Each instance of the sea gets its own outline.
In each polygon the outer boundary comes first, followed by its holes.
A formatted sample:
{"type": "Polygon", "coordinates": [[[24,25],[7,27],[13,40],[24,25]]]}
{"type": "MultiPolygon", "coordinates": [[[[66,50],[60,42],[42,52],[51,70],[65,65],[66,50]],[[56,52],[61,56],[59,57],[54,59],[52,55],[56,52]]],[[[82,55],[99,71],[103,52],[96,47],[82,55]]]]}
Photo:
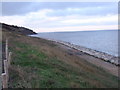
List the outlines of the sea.
{"type": "Polygon", "coordinates": [[[39,33],[35,35],[33,35],[31,36],[37,37],[49,39],[58,40],[67,42],[77,45],[81,46],[95,50],[109,54],[114,56],[118,56],[118,30],[101,30],[97,31],[80,31],[64,32],[55,32],[39,33]]]}

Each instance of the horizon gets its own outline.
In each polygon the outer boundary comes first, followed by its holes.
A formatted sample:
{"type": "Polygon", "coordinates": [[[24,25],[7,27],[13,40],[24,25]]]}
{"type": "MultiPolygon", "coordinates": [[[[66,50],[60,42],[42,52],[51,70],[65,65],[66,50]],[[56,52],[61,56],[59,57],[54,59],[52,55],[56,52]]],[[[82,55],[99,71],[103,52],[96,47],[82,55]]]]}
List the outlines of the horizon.
{"type": "Polygon", "coordinates": [[[53,32],[55,31],[51,32],[39,32],[36,34],[43,33],[65,33],[78,32],[89,32],[102,31],[118,31],[118,29],[113,29],[115,30],[112,29],[110,30],[87,30],[75,31],[59,31],[53,32]]]}
{"type": "Polygon", "coordinates": [[[118,29],[118,3],[116,2],[2,2],[2,16],[0,16],[1,22],[3,23],[25,27],[31,29],[36,32],[62,32],[81,31],[87,31],[106,30],[111,30],[118,29]]]}

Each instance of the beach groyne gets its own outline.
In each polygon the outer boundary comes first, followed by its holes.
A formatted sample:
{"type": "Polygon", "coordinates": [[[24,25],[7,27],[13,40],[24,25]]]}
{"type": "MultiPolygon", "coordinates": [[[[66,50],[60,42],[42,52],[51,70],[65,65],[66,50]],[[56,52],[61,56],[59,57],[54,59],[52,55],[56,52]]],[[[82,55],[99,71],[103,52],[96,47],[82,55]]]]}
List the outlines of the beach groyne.
{"type": "Polygon", "coordinates": [[[54,42],[62,44],[69,47],[80,51],[95,57],[97,58],[101,58],[100,59],[105,61],[108,62],[109,62],[118,66],[120,65],[120,62],[118,57],[112,55],[102,52],[88,48],[81,46],[77,45],[67,42],[59,40],[50,39],[46,39],[49,40],[54,41],[54,42]]]}

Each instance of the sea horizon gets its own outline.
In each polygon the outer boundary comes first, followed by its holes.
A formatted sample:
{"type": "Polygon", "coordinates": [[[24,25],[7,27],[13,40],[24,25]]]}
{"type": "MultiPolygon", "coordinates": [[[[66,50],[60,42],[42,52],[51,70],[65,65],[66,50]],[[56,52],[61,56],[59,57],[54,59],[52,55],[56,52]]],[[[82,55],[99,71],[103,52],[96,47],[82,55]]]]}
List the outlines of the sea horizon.
{"type": "Polygon", "coordinates": [[[37,34],[40,33],[63,33],[76,32],[87,32],[100,31],[118,31],[120,29],[112,29],[106,30],[102,29],[104,30],[87,30],[75,31],[54,31],[42,32],[37,32],[37,34]]]}

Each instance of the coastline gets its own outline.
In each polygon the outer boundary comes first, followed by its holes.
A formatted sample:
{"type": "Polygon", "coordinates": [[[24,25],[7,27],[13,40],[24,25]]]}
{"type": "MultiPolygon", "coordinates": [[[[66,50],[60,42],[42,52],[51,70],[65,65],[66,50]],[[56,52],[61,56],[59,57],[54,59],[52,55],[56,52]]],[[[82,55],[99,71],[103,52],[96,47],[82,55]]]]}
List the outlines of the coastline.
{"type": "Polygon", "coordinates": [[[61,88],[67,87],[66,88],[72,87],[73,88],[114,88],[118,87],[118,77],[119,79],[118,70],[118,66],[115,65],[104,61],[88,54],[70,47],[61,43],[57,41],[49,40],[42,38],[30,37],[26,35],[17,33],[12,33],[9,29],[5,31],[3,31],[3,45],[7,37],[9,37],[9,50],[13,53],[11,58],[12,60],[11,65],[9,68],[9,76],[10,74],[8,85],[9,88],[42,88],[46,87],[61,88]]]}
{"type": "Polygon", "coordinates": [[[120,64],[119,62],[119,58],[115,56],[102,52],[88,48],[81,46],[77,45],[67,42],[59,40],[50,39],[46,38],[42,38],[48,40],[58,43],[59,43],[66,46],[77,50],[87,54],[94,57],[98,58],[106,62],[108,62],[117,66],[119,66],[120,64]]]}

